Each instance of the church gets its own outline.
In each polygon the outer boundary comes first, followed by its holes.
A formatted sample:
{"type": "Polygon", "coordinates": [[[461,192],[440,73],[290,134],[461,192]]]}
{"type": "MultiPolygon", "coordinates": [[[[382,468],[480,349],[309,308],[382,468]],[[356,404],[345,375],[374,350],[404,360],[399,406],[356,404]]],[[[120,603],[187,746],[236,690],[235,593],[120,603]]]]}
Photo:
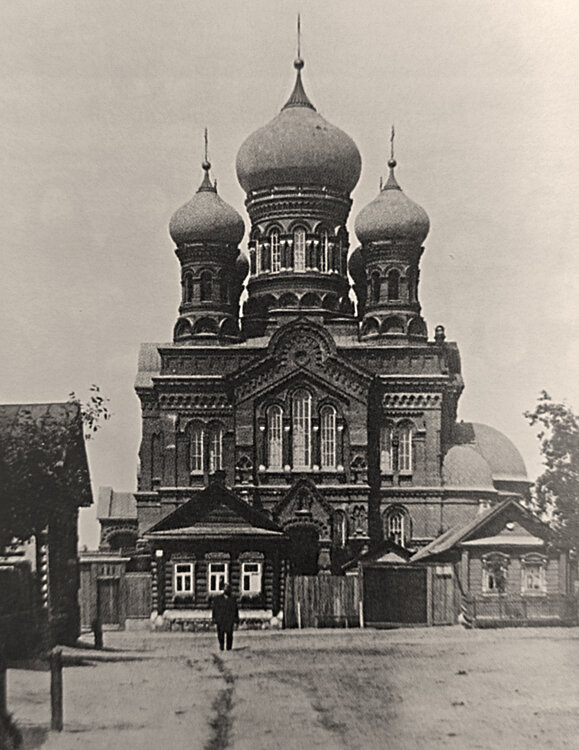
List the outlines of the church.
{"type": "Polygon", "coordinates": [[[302,82],[303,59],[297,55],[293,90],[279,114],[243,141],[236,158],[236,174],[245,194],[250,231],[244,242],[245,220],[219,196],[206,151],[197,192],[173,214],[168,228],[181,266],[181,302],[170,342],[141,345],[136,388],[142,409],[139,488],[131,500],[109,489],[99,510],[103,549],[119,549],[129,538],[152,557],[153,611],[169,615],[179,609],[207,613],[209,600],[229,582],[242,605],[266,622],[281,610],[284,576],[338,576],[388,545],[404,560],[426,549],[438,538],[503,504],[527,498],[530,486],[522,457],[510,440],[491,426],[456,421],[463,383],[459,350],[439,324],[431,337],[420,306],[420,262],[429,229],[428,213],[405,194],[397,179],[393,147],[388,162],[388,174],[374,200],[353,217],[355,238],[347,230],[353,193],[361,173],[361,156],[352,138],[319,115],[302,82]]]}

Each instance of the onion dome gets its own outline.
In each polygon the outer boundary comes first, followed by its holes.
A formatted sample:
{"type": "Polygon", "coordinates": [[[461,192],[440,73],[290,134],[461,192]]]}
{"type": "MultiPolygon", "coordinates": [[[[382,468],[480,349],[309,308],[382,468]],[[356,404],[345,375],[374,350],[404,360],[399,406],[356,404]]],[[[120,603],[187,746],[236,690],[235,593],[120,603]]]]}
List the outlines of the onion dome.
{"type": "Polygon", "coordinates": [[[250,264],[248,258],[244,252],[240,251],[240,252],[235,262],[235,275],[241,284],[247,277],[249,273],[250,268],[250,264]]]}
{"type": "Polygon", "coordinates": [[[391,158],[388,163],[390,173],[387,181],[376,198],[361,210],[355,221],[355,233],[362,244],[390,240],[400,240],[417,244],[421,244],[427,236],[430,224],[428,216],[422,207],[410,200],[401,189],[394,175],[394,169],[397,161],[391,158]]]}
{"type": "Polygon", "coordinates": [[[198,190],[193,197],[173,214],[169,224],[169,231],[172,238],[177,245],[182,245],[203,242],[228,243],[238,245],[242,238],[245,230],[243,219],[235,209],[219,197],[216,186],[209,177],[210,164],[206,159],[202,165],[205,172],[203,180],[198,190]]]}
{"type": "Polygon", "coordinates": [[[348,270],[355,284],[364,284],[366,281],[365,263],[360,248],[356,248],[349,257],[348,264],[348,270]]]}
{"type": "Polygon", "coordinates": [[[294,63],[297,72],[295,85],[292,94],[278,115],[266,125],[249,136],[242,145],[238,153],[236,166],[238,179],[245,192],[277,186],[324,186],[343,193],[349,194],[358,182],[361,170],[361,156],[353,140],[343,131],[327,122],[316,110],[304,91],[300,74],[305,62],[298,57],[294,63]]]}

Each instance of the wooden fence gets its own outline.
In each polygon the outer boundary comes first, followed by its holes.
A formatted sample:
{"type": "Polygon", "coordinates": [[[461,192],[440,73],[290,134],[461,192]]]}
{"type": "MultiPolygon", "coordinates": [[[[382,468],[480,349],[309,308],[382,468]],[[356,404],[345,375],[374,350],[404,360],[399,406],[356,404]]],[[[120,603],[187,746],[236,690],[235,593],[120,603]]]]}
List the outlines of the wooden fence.
{"type": "Polygon", "coordinates": [[[284,615],[286,628],[307,627],[359,627],[359,586],[357,577],[321,575],[322,576],[288,576],[286,580],[284,615]]]}
{"type": "Polygon", "coordinates": [[[577,624],[577,603],[574,596],[560,595],[548,595],[529,597],[511,595],[498,595],[494,596],[465,597],[464,601],[465,611],[476,626],[481,627],[502,624],[506,625],[577,624]]]}

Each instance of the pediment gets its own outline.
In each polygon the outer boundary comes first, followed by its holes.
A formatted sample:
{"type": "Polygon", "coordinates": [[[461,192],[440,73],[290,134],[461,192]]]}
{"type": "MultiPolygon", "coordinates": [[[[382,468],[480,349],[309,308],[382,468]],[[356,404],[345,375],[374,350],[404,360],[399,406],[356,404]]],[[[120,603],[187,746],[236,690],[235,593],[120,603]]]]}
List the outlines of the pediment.
{"type": "Polygon", "coordinates": [[[277,331],[272,338],[267,355],[250,368],[243,368],[230,376],[236,402],[240,403],[248,399],[254,398],[300,375],[320,384],[325,389],[365,404],[372,377],[337,354],[333,340],[327,331],[309,321],[304,320],[291,323],[277,331]]]}

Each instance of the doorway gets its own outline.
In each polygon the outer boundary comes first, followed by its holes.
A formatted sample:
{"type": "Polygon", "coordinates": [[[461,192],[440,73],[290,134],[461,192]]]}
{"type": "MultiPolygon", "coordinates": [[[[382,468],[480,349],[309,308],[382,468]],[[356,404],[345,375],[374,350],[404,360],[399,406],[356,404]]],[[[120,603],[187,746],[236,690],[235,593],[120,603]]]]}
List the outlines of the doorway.
{"type": "Polygon", "coordinates": [[[285,530],[290,540],[289,550],[290,575],[295,576],[316,576],[318,573],[318,550],[319,535],[317,527],[312,524],[300,524],[291,526],[285,530]]]}

